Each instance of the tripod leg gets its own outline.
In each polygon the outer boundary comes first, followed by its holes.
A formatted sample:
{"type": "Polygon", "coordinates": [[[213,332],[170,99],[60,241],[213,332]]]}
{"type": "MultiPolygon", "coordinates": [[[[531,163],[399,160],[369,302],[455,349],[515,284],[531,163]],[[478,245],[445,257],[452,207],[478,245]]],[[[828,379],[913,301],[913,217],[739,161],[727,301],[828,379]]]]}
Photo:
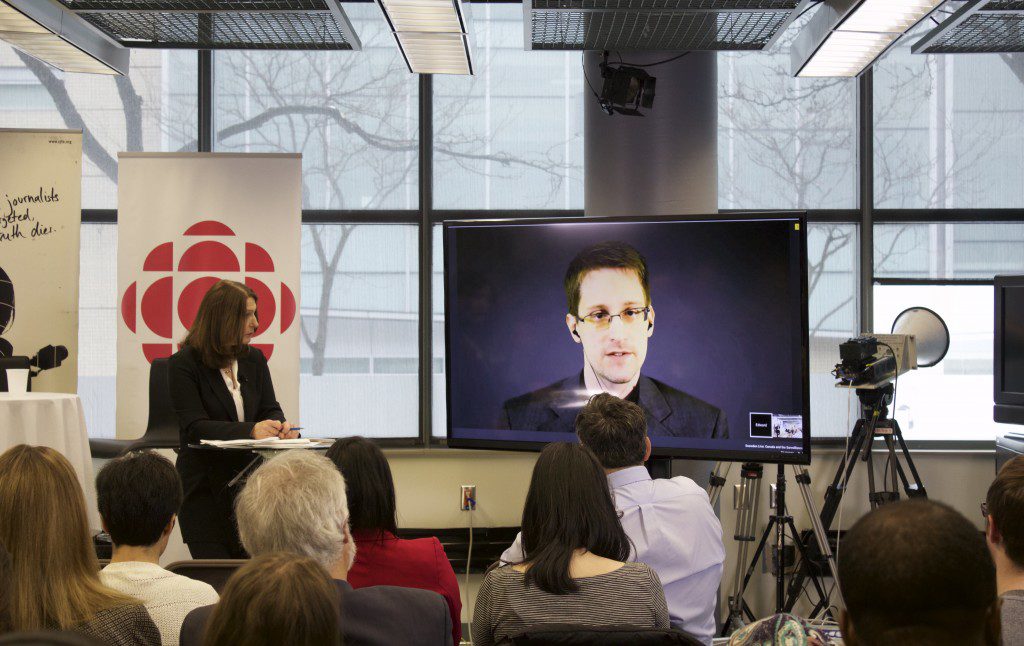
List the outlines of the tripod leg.
{"type": "Polygon", "coordinates": [[[870,440],[872,433],[868,433],[868,429],[872,426],[867,420],[862,419],[857,422],[853,431],[849,445],[843,459],[838,467],[832,484],[827,491],[820,518],[823,526],[827,529],[831,526],[838,508],[862,449],[865,442],[870,440]]]}
{"type": "Polygon", "coordinates": [[[726,483],[729,472],[733,463],[716,462],[709,479],[708,493],[711,506],[715,507],[719,499],[722,489],[726,483]],[[722,471],[724,463],[724,474],[722,471]]]}
{"type": "MultiPolygon", "coordinates": [[[[820,601],[827,599],[827,595],[818,577],[812,574],[809,578],[814,586],[820,601]]],[[[794,541],[800,557],[804,564],[809,564],[808,554],[799,540],[794,541]]],[[[794,537],[799,537],[794,522],[790,516],[786,523],[794,537]]]]}
{"type": "MultiPolygon", "coordinates": [[[[819,519],[824,532],[830,528],[837,512],[855,466],[860,456],[863,444],[873,436],[866,431],[874,425],[867,420],[861,418],[854,426],[846,451],[836,470],[832,483],[826,490],[823,504],[819,519]]],[[[789,594],[786,603],[786,608],[791,610],[796,604],[806,576],[808,564],[804,562],[791,579],[789,594]]],[[[819,551],[817,546],[809,542],[811,546],[809,552],[816,559],[819,551]]]]}
{"type": "MultiPolygon", "coordinates": [[[[737,564],[746,564],[750,546],[756,539],[754,534],[759,504],[763,468],[757,464],[744,464],[741,471],[741,481],[734,500],[734,508],[738,511],[734,539],[739,542],[739,548],[737,564]]],[[[746,585],[743,578],[743,572],[738,565],[735,571],[732,592],[729,598],[729,614],[722,627],[722,637],[730,634],[733,625],[742,625],[744,612],[750,617],[750,609],[743,599],[743,592],[746,585]]]]}
{"type": "Polygon", "coordinates": [[[756,564],[764,551],[769,537],[777,521],[773,515],[770,519],[762,535],[757,548],[744,576],[741,587],[737,596],[741,600],[754,571],[756,564]]]}
{"type": "MultiPolygon", "coordinates": [[[[811,479],[806,467],[794,466],[795,479],[812,526],[812,532],[805,543],[801,540],[796,541],[802,559],[798,570],[791,580],[785,608],[785,612],[792,612],[804,587],[804,578],[810,576],[816,583],[815,587],[820,591],[824,589],[824,585],[811,569],[818,561],[819,555],[823,556],[835,581],[839,580],[834,554],[828,541],[827,533],[815,508],[810,489],[811,479]]],[[[828,607],[829,595],[819,596],[819,601],[810,616],[814,618],[822,607],[828,607]]]]}
{"type": "MultiPolygon", "coordinates": [[[[901,451],[905,459],[907,466],[913,476],[914,482],[912,486],[908,484],[905,474],[903,475],[904,485],[908,498],[917,497],[927,498],[927,494],[920,476],[914,464],[900,428],[896,420],[893,418],[893,434],[900,446],[901,451]]],[[[901,471],[903,467],[898,467],[901,471]]]]}

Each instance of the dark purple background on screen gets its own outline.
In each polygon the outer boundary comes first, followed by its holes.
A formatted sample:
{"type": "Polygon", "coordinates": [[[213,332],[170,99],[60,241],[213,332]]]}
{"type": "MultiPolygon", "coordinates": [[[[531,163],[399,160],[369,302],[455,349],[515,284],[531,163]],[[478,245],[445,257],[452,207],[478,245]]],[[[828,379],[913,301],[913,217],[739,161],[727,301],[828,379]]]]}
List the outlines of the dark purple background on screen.
{"type": "Polygon", "coordinates": [[[620,240],[635,246],[647,260],[656,319],[642,373],[717,405],[727,414],[732,438],[726,442],[695,440],[709,447],[739,446],[748,437],[748,413],[754,411],[796,414],[803,412],[801,350],[801,301],[800,262],[790,255],[791,248],[800,253],[800,235],[793,230],[793,221],[701,222],[583,222],[575,223],[448,226],[446,244],[449,406],[451,428],[494,428],[504,401],[581,372],[583,363],[581,346],[573,342],[564,323],[567,306],[562,283],[569,261],[586,246],[608,240],[620,240]]]}

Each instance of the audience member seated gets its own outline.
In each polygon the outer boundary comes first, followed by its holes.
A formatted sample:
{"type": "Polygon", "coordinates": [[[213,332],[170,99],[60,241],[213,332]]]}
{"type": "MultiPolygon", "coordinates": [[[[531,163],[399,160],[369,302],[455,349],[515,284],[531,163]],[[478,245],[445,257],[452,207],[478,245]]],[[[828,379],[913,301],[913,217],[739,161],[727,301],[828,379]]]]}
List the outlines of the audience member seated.
{"type": "Polygon", "coordinates": [[[995,569],[980,533],[968,520],[947,505],[923,499],[915,499],[879,507],[858,520],[842,539],[838,557],[840,585],[846,608],[839,616],[844,642],[847,646],[996,646],[999,640],[995,569]]]}
{"type": "Polygon", "coordinates": [[[491,569],[482,583],[475,607],[471,634],[475,646],[511,643],[511,636],[537,625],[557,623],[585,626],[633,626],[639,628],[669,628],[669,617],[662,586],[655,572],[646,563],[623,563],[630,553],[629,541],[617,517],[603,469],[591,452],[580,444],[551,443],[541,452],[532,475],[522,517],[523,562],[491,569]]]}
{"type": "Polygon", "coordinates": [[[0,634],[3,634],[11,630],[10,623],[11,583],[11,565],[10,556],[5,547],[0,542],[0,634]]]}
{"type": "Polygon", "coordinates": [[[80,633],[56,631],[35,631],[29,632],[8,633],[0,636],[0,646],[105,646],[104,643],[80,633]]]}
{"type": "Polygon", "coordinates": [[[158,454],[138,451],[108,462],[98,474],[96,482],[99,511],[104,529],[109,533],[113,546],[111,562],[100,573],[101,582],[112,588],[142,601],[159,629],[163,644],[178,644],[180,628],[185,616],[193,609],[218,602],[218,595],[209,584],[169,572],[159,565],[159,560],[167,546],[183,496],[181,480],[172,463],[158,454]]]}
{"type": "MultiPolygon", "coordinates": [[[[444,599],[436,592],[383,585],[354,590],[346,579],[357,551],[348,526],[349,515],[344,478],[329,459],[304,450],[291,450],[275,457],[256,469],[237,498],[235,510],[241,542],[248,553],[254,556],[283,551],[311,557],[333,577],[342,619],[342,636],[346,644],[374,646],[380,645],[439,646],[451,643],[451,620],[444,599]]],[[[204,628],[214,607],[207,606],[190,612],[181,629],[181,644],[185,646],[201,644],[204,628]]]]}
{"type": "MultiPolygon", "coordinates": [[[[633,403],[608,394],[600,394],[593,397],[576,417],[576,431],[581,443],[592,451],[604,468],[620,520],[633,548],[630,560],[650,564],[662,582],[672,624],[710,644],[716,630],[715,613],[718,590],[722,576],[725,553],[720,522],[710,504],[707,493],[691,479],[681,476],[670,479],[652,479],[643,464],[650,457],[651,449],[643,409],[633,403]]],[[[504,562],[520,562],[522,557],[521,535],[502,556],[504,562]]]]}
{"type": "Polygon", "coordinates": [[[1002,642],[1004,646],[1024,646],[1024,456],[1018,456],[1004,465],[988,490],[983,511],[987,519],[986,536],[988,547],[996,566],[997,592],[1001,600],[1002,642]]]}
{"type": "Polygon", "coordinates": [[[205,646],[282,646],[336,646],[342,644],[336,587],[328,574],[314,559],[285,552],[258,555],[232,575],[225,588],[223,598],[216,606],[209,620],[204,641],[205,646]]]}
{"type": "Polygon", "coordinates": [[[11,628],[16,631],[71,630],[93,637],[107,645],[160,645],[160,634],[145,608],[139,601],[103,585],[98,575],[99,567],[89,533],[84,496],[72,466],[61,454],[51,448],[16,445],[0,455],[0,539],[11,555],[11,628]]]}
{"type": "Polygon", "coordinates": [[[805,619],[786,613],[779,613],[750,624],[738,630],[731,635],[729,641],[729,646],[829,646],[833,642],[819,630],[809,624],[805,619]]]}
{"type": "Polygon", "coordinates": [[[327,457],[333,461],[344,477],[347,489],[350,517],[349,524],[357,549],[357,557],[348,574],[348,581],[355,589],[377,585],[390,585],[431,590],[442,595],[448,604],[453,630],[453,643],[458,644],[461,638],[461,599],[456,575],[439,540],[433,537],[410,540],[398,540],[394,483],[388,461],[376,444],[362,437],[338,439],[327,452],[327,457]]]}

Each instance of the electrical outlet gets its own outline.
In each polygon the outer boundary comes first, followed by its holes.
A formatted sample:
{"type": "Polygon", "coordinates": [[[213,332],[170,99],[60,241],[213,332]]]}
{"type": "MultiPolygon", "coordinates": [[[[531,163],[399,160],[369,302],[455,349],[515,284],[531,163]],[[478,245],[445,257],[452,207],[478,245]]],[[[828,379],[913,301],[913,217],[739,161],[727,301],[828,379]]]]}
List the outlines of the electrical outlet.
{"type": "Polygon", "coordinates": [[[476,504],[476,485],[461,485],[460,504],[460,509],[463,511],[475,510],[476,504]]]}

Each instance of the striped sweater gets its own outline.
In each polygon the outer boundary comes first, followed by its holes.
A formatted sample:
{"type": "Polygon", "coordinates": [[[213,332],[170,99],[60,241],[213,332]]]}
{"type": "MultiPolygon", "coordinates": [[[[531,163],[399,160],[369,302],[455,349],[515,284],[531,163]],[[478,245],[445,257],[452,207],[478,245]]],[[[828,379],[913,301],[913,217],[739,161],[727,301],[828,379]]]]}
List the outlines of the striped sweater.
{"type": "Polygon", "coordinates": [[[472,625],[473,646],[509,645],[511,636],[532,626],[555,623],[597,627],[606,626],[632,626],[642,629],[669,629],[669,617],[662,586],[655,572],[644,563],[625,563],[620,569],[601,575],[575,579],[580,588],[578,592],[564,595],[554,595],[540,590],[534,586],[525,587],[524,574],[508,566],[497,568],[485,577],[477,598],[472,625]]]}

